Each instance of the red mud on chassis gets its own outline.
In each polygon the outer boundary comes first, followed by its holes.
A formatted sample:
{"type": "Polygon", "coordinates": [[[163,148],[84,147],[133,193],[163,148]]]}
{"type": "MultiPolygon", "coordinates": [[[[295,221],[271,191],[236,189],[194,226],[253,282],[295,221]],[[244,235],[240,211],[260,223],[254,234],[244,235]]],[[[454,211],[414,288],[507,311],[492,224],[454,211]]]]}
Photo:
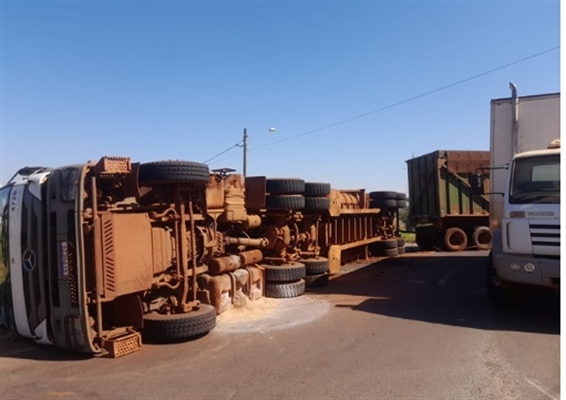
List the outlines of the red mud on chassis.
{"type": "Polygon", "coordinates": [[[216,325],[216,316],[226,302],[224,288],[218,282],[226,279],[231,297],[259,298],[263,292],[263,273],[256,263],[262,259],[262,252],[249,247],[230,244],[249,226],[260,223],[258,217],[248,217],[244,205],[243,179],[238,175],[223,177],[216,174],[210,175],[207,165],[183,161],[165,161],[133,165],[127,157],[103,157],[99,162],[42,171],[41,186],[33,171],[18,183],[10,183],[1,191],[14,194],[14,202],[20,201],[16,207],[4,207],[2,230],[3,267],[9,273],[2,283],[2,315],[16,332],[42,343],[52,343],[64,349],[117,357],[137,350],[141,345],[141,331],[146,339],[158,341],[180,340],[204,335],[216,325]],[[32,185],[38,195],[35,200],[40,211],[29,220],[36,235],[33,239],[37,264],[28,269],[20,254],[30,254],[27,238],[19,243],[22,215],[28,213],[20,194],[31,192],[32,185]],[[46,311],[42,325],[24,311],[37,309],[46,311]],[[25,307],[14,307],[14,299],[24,299],[25,307]],[[39,339],[37,327],[46,324],[47,328],[40,330],[47,333],[39,339]],[[15,234],[7,247],[8,226],[15,234]],[[8,268],[8,247],[14,261],[8,268]],[[220,270],[227,260],[231,264],[220,270]]]}
{"type": "MultiPolygon", "coordinates": [[[[246,180],[228,169],[209,172],[207,165],[185,161],[168,161],[134,164],[126,157],[103,157],[99,162],[54,169],[41,169],[41,175],[31,171],[17,184],[11,182],[2,189],[2,194],[17,190],[36,193],[35,205],[37,210],[34,245],[10,246],[10,252],[28,257],[34,248],[39,261],[37,267],[25,272],[20,287],[14,283],[24,270],[25,260],[11,263],[11,276],[1,284],[10,299],[14,293],[28,293],[24,308],[43,315],[43,319],[27,315],[19,308],[18,322],[30,328],[12,330],[41,343],[52,343],[65,349],[115,357],[125,355],[141,347],[141,338],[162,342],[183,340],[204,335],[215,327],[217,314],[261,297],[287,298],[302,295],[306,287],[326,285],[330,274],[339,272],[341,264],[373,255],[394,256],[401,252],[395,226],[398,193],[392,192],[339,191],[330,188],[330,183],[305,182],[301,179],[253,177],[246,180]]],[[[10,224],[3,224],[3,244],[8,236],[4,231],[5,226],[18,227],[13,217],[10,224]]],[[[3,250],[4,266],[7,255],[3,250]]]]}
{"type": "Polygon", "coordinates": [[[91,341],[112,356],[125,354],[136,349],[141,343],[139,331],[148,339],[158,341],[182,340],[206,334],[216,325],[216,317],[238,298],[244,302],[246,297],[256,299],[263,295],[263,271],[255,264],[262,260],[262,252],[251,247],[236,244],[247,228],[261,222],[256,216],[248,216],[244,204],[244,186],[240,175],[223,176],[209,173],[208,167],[204,164],[182,161],[164,161],[135,165],[130,170],[129,161],[104,158],[85,175],[85,200],[81,223],[84,233],[89,313],[94,322],[89,328],[91,341]]]}
{"type": "Polygon", "coordinates": [[[63,348],[118,357],[136,350],[142,345],[139,330],[145,329],[149,337],[180,338],[209,331],[215,325],[215,310],[203,307],[196,301],[195,286],[191,276],[195,275],[195,264],[191,265],[188,242],[196,234],[193,214],[202,204],[204,187],[209,179],[207,167],[194,165],[176,166],[161,164],[131,167],[129,159],[104,157],[95,165],[88,164],[77,170],[77,182],[67,182],[67,188],[59,187],[58,170],[48,180],[49,216],[50,232],[56,232],[56,237],[50,236],[49,250],[58,249],[57,260],[50,256],[51,264],[58,263],[57,278],[50,276],[52,292],[60,299],[53,304],[51,317],[55,343],[63,348]],[[75,209],[61,210],[58,193],[64,191],[75,191],[75,209]],[[188,176],[182,176],[183,169],[189,169],[188,176]],[[201,319],[205,320],[201,325],[195,322],[201,319]],[[197,332],[196,325],[203,328],[197,332]]]}

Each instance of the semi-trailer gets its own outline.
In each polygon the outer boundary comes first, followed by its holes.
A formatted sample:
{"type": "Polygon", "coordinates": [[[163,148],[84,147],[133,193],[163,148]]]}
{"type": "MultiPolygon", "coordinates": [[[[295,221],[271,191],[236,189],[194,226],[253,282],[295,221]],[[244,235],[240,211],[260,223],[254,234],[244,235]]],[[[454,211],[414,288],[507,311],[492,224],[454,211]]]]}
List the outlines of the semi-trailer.
{"type": "Polygon", "coordinates": [[[415,228],[417,245],[424,250],[438,249],[450,251],[461,251],[469,248],[485,250],[491,247],[491,234],[489,228],[489,198],[484,195],[471,193],[470,178],[480,167],[489,164],[490,156],[489,151],[473,151],[437,150],[430,153],[407,160],[409,204],[409,220],[415,228]]]}

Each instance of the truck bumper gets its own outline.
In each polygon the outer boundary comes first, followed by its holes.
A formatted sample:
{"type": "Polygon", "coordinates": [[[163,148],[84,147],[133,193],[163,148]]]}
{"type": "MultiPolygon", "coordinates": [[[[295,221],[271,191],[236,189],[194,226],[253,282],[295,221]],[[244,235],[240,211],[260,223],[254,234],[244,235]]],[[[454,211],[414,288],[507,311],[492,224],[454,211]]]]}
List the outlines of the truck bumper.
{"type": "Polygon", "coordinates": [[[560,259],[535,258],[531,256],[518,256],[501,253],[499,254],[494,254],[493,263],[499,277],[506,281],[538,286],[551,287],[560,287],[560,259]],[[528,272],[524,267],[528,264],[534,265],[532,272],[528,272]]]}

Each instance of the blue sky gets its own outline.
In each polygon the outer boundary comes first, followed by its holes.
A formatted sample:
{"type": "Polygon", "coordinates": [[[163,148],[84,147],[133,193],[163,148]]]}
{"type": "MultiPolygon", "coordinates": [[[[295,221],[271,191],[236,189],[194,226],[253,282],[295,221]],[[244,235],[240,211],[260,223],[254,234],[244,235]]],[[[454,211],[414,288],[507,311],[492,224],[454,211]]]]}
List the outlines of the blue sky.
{"type": "MultiPolygon", "coordinates": [[[[249,133],[248,176],[297,177],[310,181],[330,182],[334,188],[407,191],[406,160],[435,150],[488,150],[490,99],[510,96],[508,81],[514,81],[521,96],[560,91],[560,49],[555,50],[412,101],[404,101],[559,46],[560,42],[560,3],[556,1],[423,2],[417,1],[232,1],[202,2],[180,1],[1,1],[1,179],[3,184],[21,165],[57,166],[94,160],[104,155],[127,155],[134,161],[177,159],[202,162],[241,142],[244,127],[249,133]]],[[[208,163],[211,168],[230,167],[242,171],[242,148],[236,147],[208,163]]]]}

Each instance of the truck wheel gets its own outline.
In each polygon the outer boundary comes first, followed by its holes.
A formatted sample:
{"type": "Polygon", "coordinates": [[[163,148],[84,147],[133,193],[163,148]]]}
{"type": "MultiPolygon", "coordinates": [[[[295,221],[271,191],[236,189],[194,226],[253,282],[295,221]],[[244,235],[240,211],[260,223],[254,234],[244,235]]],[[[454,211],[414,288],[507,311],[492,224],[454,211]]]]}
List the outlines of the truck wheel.
{"type": "Polygon", "coordinates": [[[321,197],[328,196],[331,191],[331,184],[322,182],[305,182],[305,187],[303,195],[309,197],[321,197]]]}
{"type": "Polygon", "coordinates": [[[305,293],[305,280],[301,279],[300,281],[289,283],[266,283],[265,288],[266,297],[275,298],[289,298],[301,296],[305,293]]]}
{"type": "Polygon", "coordinates": [[[386,239],[374,242],[370,244],[370,247],[374,249],[388,249],[395,248],[399,247],[398,240],[395,238],[391,239],[386,239]]]}
{"type": "Polygon", "coordinates": [[[271,209],[305,209],[305,197],[301,195],[267,195],[266,198],[266,208],[271,209]]]}
{"type": "Polygon", "coordinates": [[[330,207],[330,199],[326,197],[305,197],[305,209],[308,210],[328,210],[330,207]]]}
{"type": "Polygon", "coordinates": [[[200,304],[194,311],[187,313],[165,315],[154,312],[146,314],[142,317],[144,321],[143,336],[155,340],[176,340],[187,339],[205,334],[214,328],[216,324],[216,310],[213,306],[206,304],[200,304]]]}
{"type": "Polygon", "coordinates": [[[398,253],[401,254],[405,254],[406,252],[405,244],[406,244],[405,240],[402,238],[397,238],[398,249],[398,253]]]}
{"type": "Polygon", "coordinates": [[[465,233],[461,228],[453,227],[446,230],[444,237],[444,245],[448,251],[462,251],[466,249],[467,245],[467,237],[465,233]]]}
{"type": "Polygon", "coordinates": [[[397,200],[397,192],[391,191],[374,191],[376,192],[371,192],[370,191],[369,196],[371,200],[379,200],[386,199],[397,200]]]}
{"type": "Polygon", "coordinates": [[[202,163],[176,160],[177,161],[159,161],[140,164],[138,177],[140,185],[145,185],[179,183],[206,185],[209,180],[209,169],[207,165],[202,163]]]}
{"type": "Polygon", "coordinates": [[[267,282],[292,282],[297,281],[305,277],[306,273],[306,268],[305,264],[296,262],[292,262],[292,263],[280,265],[261,265],[265,270],[265,278],[267,282]]]}
{"type": "Polygon", "coordinates": [[[406,200],[406,195],[405,193],[397,192],[396,197],[397,200],[406,200]]]}
{"type": "Polygon", "coordinates": [[[372,256],[379,257],[397,257],[399,254],[398,247],[394,247],[396,248],[373,249],[373,250],[370,249],[372,256]]]}
{"type": "Polygon", "coordinates": [[[405,200],[397,200],[397,208],[407,208],[407,201],[405,200]]]}
{"type": "Polygon", "coordinates": [[[305,190],[305,182],[303,179],[293,178],[267,178],[266,181],[266,192],[273,194],[302,194],[305,190]]]}
{"type": "Polygon", "coordinates": [[[474,229],[472,236],[472,241],[474,246],[481,250],[487,250],[491,248],[492,235],[488,227],[484,226],[479,226],[474,229]]]}
{"type": "Polygon", "coordinates": [[[371,200],[370,203],[370,208],[397,208],[398,204],[398,201],[394,199],[381,199],[377,200],[371,200]]]}
{"type": "Polygon", "coordinates": [[[329,262],[327,258],[319,257],[317,258],[305,259],[301,259],[301,262],[305,265],[306,269],[306,275],[315,275],[325,273],[329,271],[329,262]]]}

